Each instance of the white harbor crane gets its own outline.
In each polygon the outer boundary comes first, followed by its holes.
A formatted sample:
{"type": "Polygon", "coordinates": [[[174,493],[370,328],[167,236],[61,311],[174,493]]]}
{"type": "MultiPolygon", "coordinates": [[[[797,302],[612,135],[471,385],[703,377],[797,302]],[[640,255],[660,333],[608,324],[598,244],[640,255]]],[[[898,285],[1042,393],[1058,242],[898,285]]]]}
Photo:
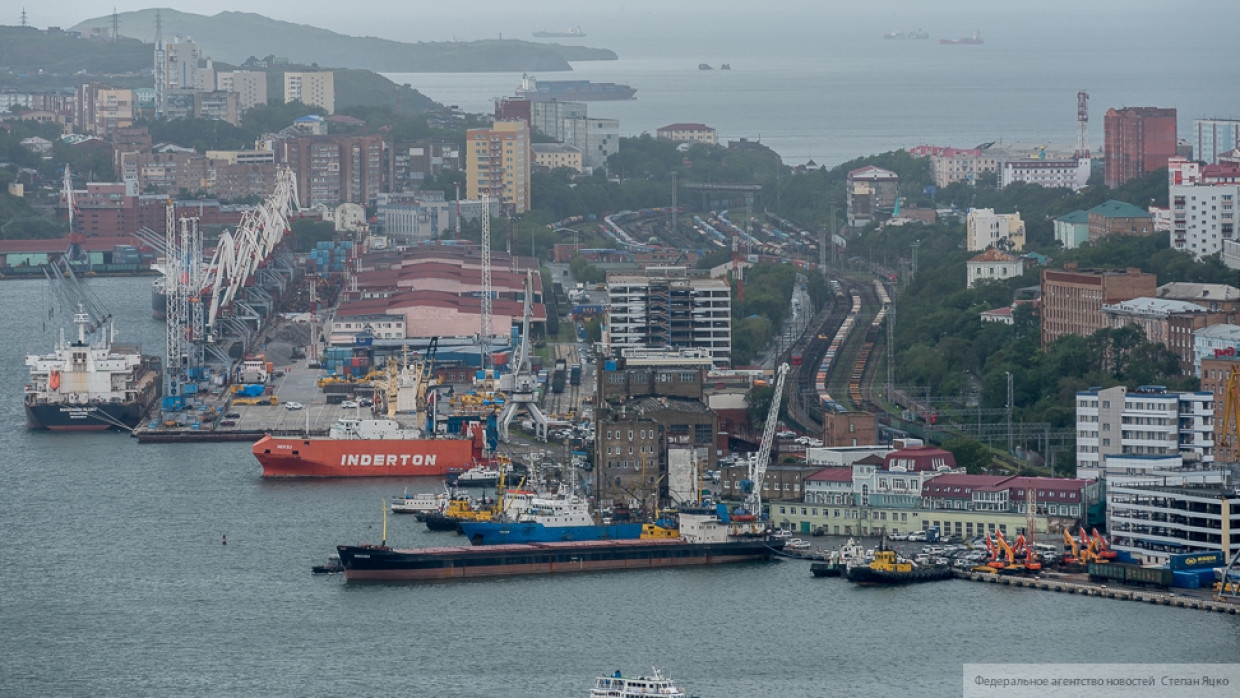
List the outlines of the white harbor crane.
{"type": "Polygon", "coordinates": [[[781,400],[789,365],[782,362],[777,369],[777,378],[764,426],[763,434],[757,454],[749,461],[748,477],[742,484],[742,490],[746,495],[744,506],[747,512],[761,518],[762,511],[761,492],[762,484],[769,462],[770,454],[777,425],[781,400]]]}
{"type": "Polygon", "coordinates": [[[513,372],[504,376],[501,380],[501,387],[508,395],[497,424],[500,438],[505,443],[509,442],[509,426],[514,416],[522,409],[529,413],[533,420],[537,438],[544,442],[547,440],[548,420],[538,407],[536,397],[537,381],[531,370],[530,324],[532,312],[533,280],[533,270],[527,270],[524,293],[522,338],[512,362],[513,372]]]}

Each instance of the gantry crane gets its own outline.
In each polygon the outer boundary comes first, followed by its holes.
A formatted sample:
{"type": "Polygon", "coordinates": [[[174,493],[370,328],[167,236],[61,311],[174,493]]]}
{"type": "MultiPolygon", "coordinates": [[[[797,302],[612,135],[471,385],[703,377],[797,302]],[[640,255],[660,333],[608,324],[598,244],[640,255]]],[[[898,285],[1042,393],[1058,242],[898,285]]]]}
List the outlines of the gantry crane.
{"type": "Polygon", "coordinates": [[[747,480],[742,483],[742,489],[746,496],[744,504],[746,511],[756,517],[761,517],[761,493],[762,485],[769,462],[770,454],[775,434],[785,381],[789,368],[788,363],[781,363],[778,368],[776,381],[765,423],[762,439],[756,456],[750,460],[747,480]]]}

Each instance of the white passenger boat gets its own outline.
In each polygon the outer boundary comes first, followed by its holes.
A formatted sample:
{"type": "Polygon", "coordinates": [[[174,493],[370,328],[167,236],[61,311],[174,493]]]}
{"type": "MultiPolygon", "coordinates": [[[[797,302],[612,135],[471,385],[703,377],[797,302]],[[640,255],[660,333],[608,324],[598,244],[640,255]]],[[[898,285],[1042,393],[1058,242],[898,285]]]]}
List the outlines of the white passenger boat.
{"type": "Polygon", "coordinates": [[[652,669],[654,675],[631,678],[624,678],[619,670],[609,677],[597,677],[595,686],[589,693],[590,698],[638,698],[654,696],[669,696],[691,698],[687,693],[675,686],[671,679],[664,677],[658,669],[652,669]]]}
{"type": "Polygon", "coordinates": [[[411,495],[407,493],[392,498],[390,506],[392,514],[407,514],[422,515],[434,511],[443,510],[449,495],[442,493],[423,493],[411,495]]]}

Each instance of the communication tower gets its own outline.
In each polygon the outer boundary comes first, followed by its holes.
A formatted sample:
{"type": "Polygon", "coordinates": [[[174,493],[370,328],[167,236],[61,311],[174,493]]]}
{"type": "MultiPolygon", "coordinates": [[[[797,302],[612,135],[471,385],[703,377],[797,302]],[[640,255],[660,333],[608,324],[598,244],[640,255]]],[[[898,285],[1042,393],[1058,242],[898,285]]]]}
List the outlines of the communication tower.
{"type": "Polygon", "coordinates": [[[1083,90],[1077,93],[1077,135],[1076,142],[1075,157],[1080,158],[1086,158],[1090,157],[1090,149],[1088,131],[1088,104],[1089,94],[1083,90]]]}
{"type": "Polygon", "coordinates": [[[482,294],[480,318],[480,368],[484,370],[490,368],[490,359],[492,335],[492,291],[490,217],[489,195],[483,194],[481,198],[482,206],[481,262],[482,270],[482,294]]]}

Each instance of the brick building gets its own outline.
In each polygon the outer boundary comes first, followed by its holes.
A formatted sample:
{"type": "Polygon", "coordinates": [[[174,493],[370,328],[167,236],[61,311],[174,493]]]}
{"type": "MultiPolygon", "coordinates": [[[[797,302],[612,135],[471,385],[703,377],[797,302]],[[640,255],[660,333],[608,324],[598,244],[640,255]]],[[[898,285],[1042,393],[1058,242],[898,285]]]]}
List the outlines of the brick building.
{"type": "Polygon", "coordinates": [[[288,164],[296,175],[299,198],[304,207],[321,203],[333,206],[342,203],[366,204],[384,189],[383,139],[378,136],[316,135],[281,139],[277,147],[280,160],[288,164]]]}
{"type": "Polygon", "coordinates": [[[1072,262],[1061,270],[1046,269],[1042,271],[1041,290],[1041,332],[1043,348],[1064,334],[1087,336],[1108,325],[1101,306],[1145,296],[1155,296],[1157,280],[1155,275],[1142,272],[1136,268],[1122,270],[1080,269],[1072,262]]]}
{"type": "Polygon", "coordinates": [[[1176,123],[1177,116],[1175,108],[1134,107],[1118,109],[1109,109],[1104,118],[1105,185],[1114,189],[1134,178],[1166,166],[1169,158],[1176,155],[1177,136],[1176,123]]]}
{"type": "Polygon", "coordinates": [[[824,447],[860,446],[877,444],[876,417],[871,413],[860,411],[839,412],[829,411],[824,414],[824,427],[822,439],[824,447]]]}
{"type": "Polygon", "coordinates": [[[1153,216],[1148,212],[1134,205],[1114,200],[1109,200],[1088,210],[1088,240],[1093,242],[1110,235],[1145,236],[1154,233],[1153,216]]]}

